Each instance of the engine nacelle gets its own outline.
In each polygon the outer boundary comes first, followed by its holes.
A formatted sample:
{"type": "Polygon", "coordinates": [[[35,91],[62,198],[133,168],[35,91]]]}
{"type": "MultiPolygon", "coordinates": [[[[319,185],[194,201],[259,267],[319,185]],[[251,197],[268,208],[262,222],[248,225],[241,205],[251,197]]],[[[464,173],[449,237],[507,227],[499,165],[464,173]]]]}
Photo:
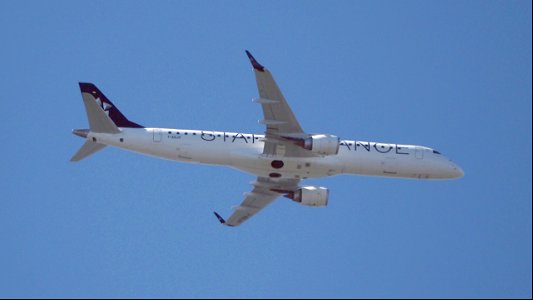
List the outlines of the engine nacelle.
{"type": "Polygon", "coordinates": [[[303,139],[303,148],[311,151],[318,154],[325,155],[334,155],[338,154],[340,145],[340,138],[333,135],[328,135],[321,134],[317,135],[313,135],[309,138],[303,139]]]}
{"type": "Polygon", "coordinates": [[[316,206],[314,207],[323,206],[327,206],[328,202],[329,195],[329,191],[327,188],[315,186],[305,186],[287,196],[294,201],[307,206],[316,206]]]}

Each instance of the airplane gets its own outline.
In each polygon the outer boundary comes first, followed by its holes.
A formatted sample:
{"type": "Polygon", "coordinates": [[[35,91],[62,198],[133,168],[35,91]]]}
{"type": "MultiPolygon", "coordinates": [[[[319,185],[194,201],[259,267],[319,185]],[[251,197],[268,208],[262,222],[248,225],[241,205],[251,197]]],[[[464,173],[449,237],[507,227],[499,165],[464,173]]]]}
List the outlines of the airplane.
{"type": "Polygon", "coordinates": [[[255,74],[259,96],[251,101],[261,105],[265,119],[258,121],[267,128],[263,134],[202,130],[177,129],[145,127],[129,120],[119,110],[93,83],[79,83],[90,129],[74,129],[73,133],[86,141],[70,161],[77,162],[102,149],[108,145],[159,158],[181,162],[228,166],[256,176],[255,180],[251,182],[252,190],[244,194],[244,200],[227,220],[213,212],[222,225],[237,226],[242,224],[282,195],[302,205],[316,207],[328,206],[329,189],[317,186],[299,186],[303,180],[343,174],[422,179],[453,179],[465,176],[461,167],[434,149],[422,146],[349,140],[342,140],[336,135],[305,132],[295,116],[269,70],[262,65],[246,50],[255,74]]]}

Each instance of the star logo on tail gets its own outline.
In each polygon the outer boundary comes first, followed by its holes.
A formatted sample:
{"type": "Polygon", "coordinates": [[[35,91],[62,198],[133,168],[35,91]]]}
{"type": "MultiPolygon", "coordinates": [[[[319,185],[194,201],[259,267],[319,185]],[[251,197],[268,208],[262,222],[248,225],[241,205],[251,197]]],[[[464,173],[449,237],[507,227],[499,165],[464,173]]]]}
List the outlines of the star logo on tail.
{"type": "Polygon", "coordinates": [[[109,114],[109,110],[113,107],[112,105],[108,103],[103,101],[98,97],[97,99],[96,97],[96,101],[98,104],[104,111],[108,116],[109,114]]]}

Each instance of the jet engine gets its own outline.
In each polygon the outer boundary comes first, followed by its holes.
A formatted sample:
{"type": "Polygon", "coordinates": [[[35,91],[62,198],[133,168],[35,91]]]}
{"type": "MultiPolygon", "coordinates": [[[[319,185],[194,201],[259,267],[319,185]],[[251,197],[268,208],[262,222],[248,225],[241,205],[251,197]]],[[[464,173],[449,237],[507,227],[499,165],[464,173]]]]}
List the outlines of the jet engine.
{"type": "Polygon", "coordinates": [[[299,189],[295,192],[290,193],[286,197],[291,199],[294,201],[307,206],[312,206],[316,207],[323,206],[327,206],[328,202],[329,195],[329,191],[327,188],[315,186],[306,186],[299,189]]]}
{"type": "Polygon", "coordinates": [[[340,138],[334,135],[330,135],[318,134],[302,140],[299,144],[302,148],[306,149],[318,154],[325,155],[334,155],[338,154],[340,145],[340,138]]]}

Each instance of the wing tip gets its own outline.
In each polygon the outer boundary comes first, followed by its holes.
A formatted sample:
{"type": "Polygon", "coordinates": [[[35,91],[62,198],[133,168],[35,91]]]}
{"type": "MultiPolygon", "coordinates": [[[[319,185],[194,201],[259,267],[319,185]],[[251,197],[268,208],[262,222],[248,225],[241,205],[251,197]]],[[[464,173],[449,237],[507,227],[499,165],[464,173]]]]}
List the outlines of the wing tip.
{"type": "Polygon", "coordinates": [[[254,69],[260,71],[260,72],[264,72],[264,66],[263,66],[257,62],[257,61],[253,56],[248,50],[245,50],[246,53],[254,69]]]}
{"type": "Polygon", "coordinates": [[[220,216],[217,212],[213,212],[221,224],[225,225],[226,223],[225,219],[220,216]]]}

